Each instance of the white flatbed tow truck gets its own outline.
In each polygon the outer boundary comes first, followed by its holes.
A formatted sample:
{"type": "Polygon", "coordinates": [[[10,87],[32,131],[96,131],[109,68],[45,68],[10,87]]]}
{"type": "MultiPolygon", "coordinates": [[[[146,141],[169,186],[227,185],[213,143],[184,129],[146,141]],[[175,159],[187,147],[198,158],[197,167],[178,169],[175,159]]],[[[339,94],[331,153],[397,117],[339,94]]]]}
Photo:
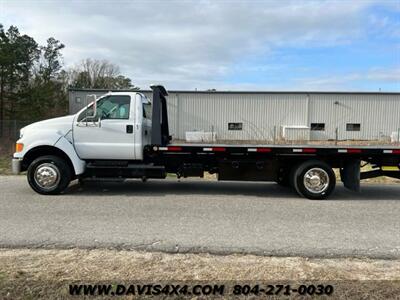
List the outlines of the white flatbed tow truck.
{"type": "Polygon", "coordinates": [[[323,199],[328,197],[335,188],[336,180],[334,168],[339,169],[344,186],[353,191],[360,191],[360,180],[380,176],[388,176],[400,179],[400,147],[383,146],[266,145],[172,144],[168,126],[167,101],[168,94],[164,86],[152,86],[153,94],[152,102],[139,92],[111,92],[97,99],[74,115],[37,122],[21,129],[20,138],[17,142],[12,164],[14,173],[27,172],[28,181],[33,190],[42,194],[57,194],[63,192],[72,180],[90,178],[94,179],[131,178],[139,178],[143,180],[150,178],[166,178],[166,173],[175,173],[179,177],[203,177],[205,171],[217,175],[218,180],[243,181],[271,181],[292,187],[300,196],[312,199],[323,199]],[[372,171],[360,172],[361,161],[373,165],[372,171]]]}

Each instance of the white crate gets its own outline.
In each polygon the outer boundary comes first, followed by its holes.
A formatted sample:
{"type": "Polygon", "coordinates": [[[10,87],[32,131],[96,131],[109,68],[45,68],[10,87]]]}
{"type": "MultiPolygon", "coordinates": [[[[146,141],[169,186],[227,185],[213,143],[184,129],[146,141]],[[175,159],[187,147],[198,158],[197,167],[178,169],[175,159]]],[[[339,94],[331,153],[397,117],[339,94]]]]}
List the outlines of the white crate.
{"type": "Polygon", "coordinates": [[[185,140],[188,142],[215,142],[216,140],[216,133],[214,132],[194,131],[191,131],[189,132],[185,132],[185,140]]]}

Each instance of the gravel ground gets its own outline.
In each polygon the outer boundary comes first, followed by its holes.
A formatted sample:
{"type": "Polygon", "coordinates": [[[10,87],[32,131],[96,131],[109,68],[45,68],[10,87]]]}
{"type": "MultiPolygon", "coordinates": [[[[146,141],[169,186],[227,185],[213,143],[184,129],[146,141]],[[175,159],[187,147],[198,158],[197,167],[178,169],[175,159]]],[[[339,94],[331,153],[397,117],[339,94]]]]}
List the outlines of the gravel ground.
{"type": "Polygon", "coordinates": [[[171,180],[150,181],[144,184],[138,180],[124,183],[89,183],[82,188],[75,184],[70,187],[65,194],[58,196],[44,196],[34,193],[28,186],[23,176],[0,176],[0,247],[91,248],[141,249],[153,251],[178,252],[203,252],[220,254],[241,253],[264,255],[317,257],[345,257],[400,258],[400,185],[365,185],[361,194],[350,193],[340,185],[330,200],[314,201],[300,198],[291,191],[274,184],[201,181],[186,181],[178,182],[171,180]]]}

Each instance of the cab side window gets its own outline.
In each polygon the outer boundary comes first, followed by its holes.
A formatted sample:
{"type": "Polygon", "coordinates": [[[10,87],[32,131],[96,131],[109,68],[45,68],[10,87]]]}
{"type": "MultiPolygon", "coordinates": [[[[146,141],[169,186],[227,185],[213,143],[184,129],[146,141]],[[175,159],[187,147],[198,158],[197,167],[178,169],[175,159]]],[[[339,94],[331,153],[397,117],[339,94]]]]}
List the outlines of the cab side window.
{"type": "MultiPolygon", "coordinates": [[[[101,99],[97,101],[96,117],[86,121],[97,121],[100,117],[102,120],[111,119],[129,119],[130,111],[130,96],[125,96],[114,95],[112,96],[108,96],[101,99]]],[[[93,108],[89,106],[89,108],[81,113],[78,118],[78,121],[84,121],[87,115],[92,115],[93,108]]]]}
{"type": "Polygon", "coordinates": [[[143,102],[143,117],[147,119],[151,119],[152,111],[151,103],[149,102],[143,102]]]}

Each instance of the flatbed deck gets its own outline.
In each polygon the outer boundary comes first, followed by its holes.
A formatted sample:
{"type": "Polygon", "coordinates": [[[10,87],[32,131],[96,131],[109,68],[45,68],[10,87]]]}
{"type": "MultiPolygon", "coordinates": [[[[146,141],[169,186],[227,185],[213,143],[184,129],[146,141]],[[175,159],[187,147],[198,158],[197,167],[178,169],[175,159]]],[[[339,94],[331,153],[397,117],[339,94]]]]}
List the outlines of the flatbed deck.
{"type": "Polygon", "coordinates": [[[173,143],[166,146],[157,146],[155,145],[151,147],[153,151],[168,152],[215,152],[240,153],[247,152],[285,154],[303,153],[306,154],[351,154],[374,155],[400,155],[400,147],[396,146],[384,145],[327,145],[294,144],[292,145],[284,144],[218,144],[182,143],[173,143]]]}
{"type": "Polygon", "coordinates": [[[283,148],[311,148],[309,147],[316,148],[356,148],[377,149],[399,149],[400,151],[400,146],[392,145],[368,145],[346,144],[337,145],[325,144],[233,144],[203,143],[172,143],[167,146],[172,146],[193,147],[197,146],[210,147],[258,147],[283,148]]]}

